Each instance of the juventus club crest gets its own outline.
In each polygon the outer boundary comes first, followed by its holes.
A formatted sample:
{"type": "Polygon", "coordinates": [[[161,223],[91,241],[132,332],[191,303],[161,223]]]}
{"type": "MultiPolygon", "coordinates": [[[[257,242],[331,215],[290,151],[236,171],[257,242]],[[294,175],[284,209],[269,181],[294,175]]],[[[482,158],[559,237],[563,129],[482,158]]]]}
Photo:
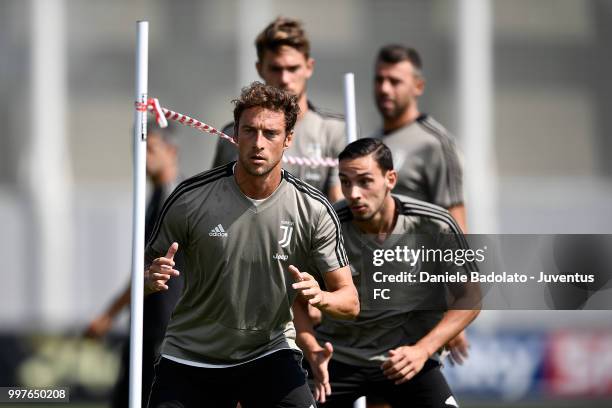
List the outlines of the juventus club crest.
{"type": "Polygon", "coordinates": [[[281,221],[281,226],[280,226],[282,238],[278,242],[282,248],[286,247],[290,244],[294,227],[293,226],[293,222],[287,221],[281,221]]]}

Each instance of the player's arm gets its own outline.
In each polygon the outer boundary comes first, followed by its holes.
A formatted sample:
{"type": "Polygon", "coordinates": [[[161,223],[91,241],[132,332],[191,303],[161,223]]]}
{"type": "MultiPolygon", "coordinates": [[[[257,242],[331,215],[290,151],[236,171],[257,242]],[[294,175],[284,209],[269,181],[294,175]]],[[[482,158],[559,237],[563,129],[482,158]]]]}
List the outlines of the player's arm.
{"type": "Polygon", "coordinates": [[[310,303],[322,312],[336,318],[347,319],[352,319],[356,318],[360,311],[360,307],[357,290],[354,284],[349,266],[348,265],[335,270],[328,272],[323,275],[323,280],[328,291],[322,291],[321,303],[310,303]]]}
{"type": "Polygon", "coordinates": [[[321,347],[316,339],[311,319],[308,311],[309,305],[305,298],[298,296],[292,307],[294,316],[294,322],[297,334],[296,341],[310,365],[315,382],[313,391],[315,399],[323,404],[331,393],[331,388],[329,380],[328,364],[333,352],[333,348],[330,342],[325,343],[324,347],[321,347]]]}
{"type": "Polygon", "coordinates": [[[360,307],[357,292],[352,279],[349,267],[345,266],[332,271],[328,272],[323,275],[325,285],[328,290],[322,290],[317,281],[313,276],[306,272],[300,272],[295,266],[290,265],[289,270],[292,274],[296,282],[291,286],[299,292],[299,296],[305,299],[307,303],[318,309],[323,313],[339,319],[354,319],[358,315],[360,307]]]}
{"type": "Polygon", "coordinates": [[[129,283],[126,288],[117,296],[104,312],[91,321],[84,334],[86,337],[93,338],[101,338],[109,331],[116,317],[126,305],[130,304],[131,294],[131,286],[129,283]]]}
{"type": "Polygon", "coordinates": [[[359,312],[359,303],[357,291],[354,285],[348,264],[348,260],[344,248],[340,223],[335,212],[329,203],[323,201],[313,230],[312,243],[310,255],[311,263],[322,276],[327,290],[323,291],[314,277],[306,272],[301,272],[292,264],[289,269],[293,276],[295,282],[292,287],[298,291],[300,296],[305,297],[309,304],[326,314],[339,319],[354,319],[359,312]]]}
{"type": "Polygon", "coordinates": [[[460,227],[464,234],[467,233],[467,227],[466,212],[465,207],[463,203],[455,205],[448,208],[448,210],[451,215],[460,227]]]}
{"type": "Polygon", "coordinates": [[[474,320],[479,313],[479,310],[449,310],[445,314],[441,321],[425,336],[412,346],[402,346],[389,351],[389,357],[381,366],[384,374],[391,380],[395,381],[395,384],[401,384],[411,379],[422,369],[425,362],[437,352],[441,348],[462,331],[474,320]]]}
{"type": "MultiPolygon", "coordinates": [[[[171,197],[164,205],[162,212],[153,229],[152,235],[145,250],[144,263],[145,267],[144,274],[145,278],[144,287],[144,295],[168,290],[167,283],[169,279],[179,276],[180,272],[174,268],[175,264],[174,257],[179,249],[179,242],[183,248],[189,246],[187,235],[188,227],[188,221],[186,205],[182,195],[173,193],[171,197]]],[[[180,186],[175,190],[180,190],[180,186]]]]}
{"type": "Polygon", "coordinates": [[[463,364],[464,360],[469,357],[469,351],[470,344],[465,330],[464,330],[448,342],[445,347],[450,353],[448,357],[450,362],[452,365],[459,364],[463,364]]]}
{"type": "Polygon", "coordinates": [[[481,310],[450,310],[445,313],[441,321],[424,337],[415,344],[425,349],[429,358],[433,355],[446,344],[457,336],[477,317],[480,311],[481,310]]]}
{"type": "MultiPolygon", "coordinates": [[[[447,285],[451,296],[449,300],[449,308],[439,322],[424,336],[416,344],[403,346],[389,351],[389,357],[381,367],[384,373],[390,380],[394,380],[396,384],[401,384],[411,379],[420,371],[427,360],[439,350],[462,332],[479,314],[481,306],[481,294],[479,285],[469,282],[447,285]]],[[[462,235],[453,233],[459,227],[451,225],[452,219],[449,224],[438,236],[437,248],[467,248],[467,243],[462,239],[462,235]]],[[[463,267],[465,271],[477,270],[477,266],[470,262],[463,267]]],[[[446,265],[438,264],[439,268],[449,270],[456,265],[450,263],[446,265]]]]}

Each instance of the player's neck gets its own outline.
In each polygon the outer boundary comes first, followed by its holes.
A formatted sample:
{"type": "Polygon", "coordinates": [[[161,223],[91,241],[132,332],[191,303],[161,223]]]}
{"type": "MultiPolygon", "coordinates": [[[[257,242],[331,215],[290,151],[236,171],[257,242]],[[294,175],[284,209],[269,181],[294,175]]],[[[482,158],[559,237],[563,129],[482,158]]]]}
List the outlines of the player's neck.
{"type": "Polygon", "coordinates": [[[300,109],[300,112],[297,119],[300,120],[304,117],[309,108],[308,107],[308,101],[306,92],[304,92],[298,100],[298,105],[300,109]]]}
{"type": "Polygon", "coordinates": [[[379,212],[370,219],[366,221],[353,220],[353,221],[361,231],[367,234],[375,234],[380,242],[384,241],[389,234],[391,234],[397,221],[397,214],[395,201],[389,193],[379,211],[379,212]]]}
{"type": "Polygon", "coordinates": [[[241,165],[239,161],[236,164],[234,177],[237,184],[242,193],[248,197],[254,199],[264,199],[270,196],[278,187],[281,181],[281,172],[282,170],[280,161],[270,172],[261,176],[255,176],[248,173],[241,165]]]}
{"type": "Polygon", "coordinates": [[[385,134],[389,133],[406,126],[416,121],[421,114],[418,108],[418,106],[415,102],[408,107],[402,114],[397,117],[393,118],[383,118],[383,130],[385,134]]]}

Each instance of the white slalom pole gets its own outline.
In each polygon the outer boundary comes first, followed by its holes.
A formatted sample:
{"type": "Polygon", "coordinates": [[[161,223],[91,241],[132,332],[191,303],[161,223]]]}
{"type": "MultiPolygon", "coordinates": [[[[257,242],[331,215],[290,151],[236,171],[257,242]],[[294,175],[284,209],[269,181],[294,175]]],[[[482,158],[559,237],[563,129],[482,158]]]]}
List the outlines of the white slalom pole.
{"type": "Polygon", "coordinates": [[[344,91],[345,111],[345,115],[347,135],[347,144],[357,140],[357,126],[356,113],[355,90],[354,73],[346,73],[344,76],[344,91]]]}
{"type": "Polygon", "coordinates": [[[131,298],[130,357],[130,371],[129,404],[130,408],[141,408],[142,379],[143,312],[144,286],[145,207],[147,115],[146,107],[147,101],[148,73],[148,21],[137,21],[137,29],[135,98],[136,104],[134,119],[134,164],[133,173],[134,183],[133,206],[133,222],[131,298]]]}
{"type": "MultiPolygon", "coordinates": [[[[350,72],[344,75],[344,92],[345,112],[347,144],[357,140],[357,129],[356,112],[355,89],[354,74],[350,72]]],[[[362,396],[353,402],[353,408],[366,408],[366,397],[362,396]]]]}

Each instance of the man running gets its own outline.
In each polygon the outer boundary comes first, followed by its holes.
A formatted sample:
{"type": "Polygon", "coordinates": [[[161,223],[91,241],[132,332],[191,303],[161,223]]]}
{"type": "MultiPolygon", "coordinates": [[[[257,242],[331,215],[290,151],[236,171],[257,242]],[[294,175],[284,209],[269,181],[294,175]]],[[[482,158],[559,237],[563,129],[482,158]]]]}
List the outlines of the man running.
{"type": "Polygon", "coordinates": [[[321,193],[281,168],[282,153],[291,146],[294,127],[299,110],[295,96],[279,89],[256,82],[243,90],[241,95],[234,103],[235,140],[238,144],[239,160],[193,177],[180,184],[166,202],[146,249],[146,292],[165,290],[169,279],[180,274],[174,268],[173,258],[178,249],[183,251],[185,263],[185,288],[168,326],[150,402],[151,407],[179,406],[190,407],[235,407],[238,401],[244,407],[307,407],[315,405],[300,365],[301,353],[296,345],[291,306],[298,296],[327,315],[342,319],[354,318],[360,309],[357,294],[351,278],[338,219],[330,204],[321,193]],[[321,277],[327,290],[321,289],[315,277],[321,277]]]}
{"type": "MultiPolygon", "coordinates": [[[[457,298],[446,306],[443,296],[445,286],[432,284],[402,285],[404,305],[386,308],[364,308],[363,302],[372,300],[372,293],[361,293],[362,309],[357,319],[351,322],[344,322],[326,315],[314,332],[307,321],[295,320],[298,327],[298,341],[304,350],[313,373],[315,398],[325,402],[324,407],[352,407],[353,401],[363,395],[389,404],[393,407],[439,407],[458,406],[440,370],[439,351],[479,314],[478,292],[455,287],[450,291],[457,291],[457,298]]],[[[393,248],[401,242],[412,242],[414,249],[421,248],[421,242],[438,242],[430,248],[466,248],[461,230],[446,210],[426,202],[391,194],[397,182],[391,152],[380,139],[366,138],[349,144],[340,155],[339,173],[345,200],[336,206],[340,219],[355,284],[361,291],[363,281],[371,279],[371,271],[363,266],[372,260],[370,256],[383,248],[393,248]]],[[[422,263],[417,271],[458,270],[464,273],[474,267],[468,263],[463,268],[441,262],[434,262],[430,264],[422,263]]],[[[400,267],[408,268],[411,263],[405,263],[400,267]]]]}

